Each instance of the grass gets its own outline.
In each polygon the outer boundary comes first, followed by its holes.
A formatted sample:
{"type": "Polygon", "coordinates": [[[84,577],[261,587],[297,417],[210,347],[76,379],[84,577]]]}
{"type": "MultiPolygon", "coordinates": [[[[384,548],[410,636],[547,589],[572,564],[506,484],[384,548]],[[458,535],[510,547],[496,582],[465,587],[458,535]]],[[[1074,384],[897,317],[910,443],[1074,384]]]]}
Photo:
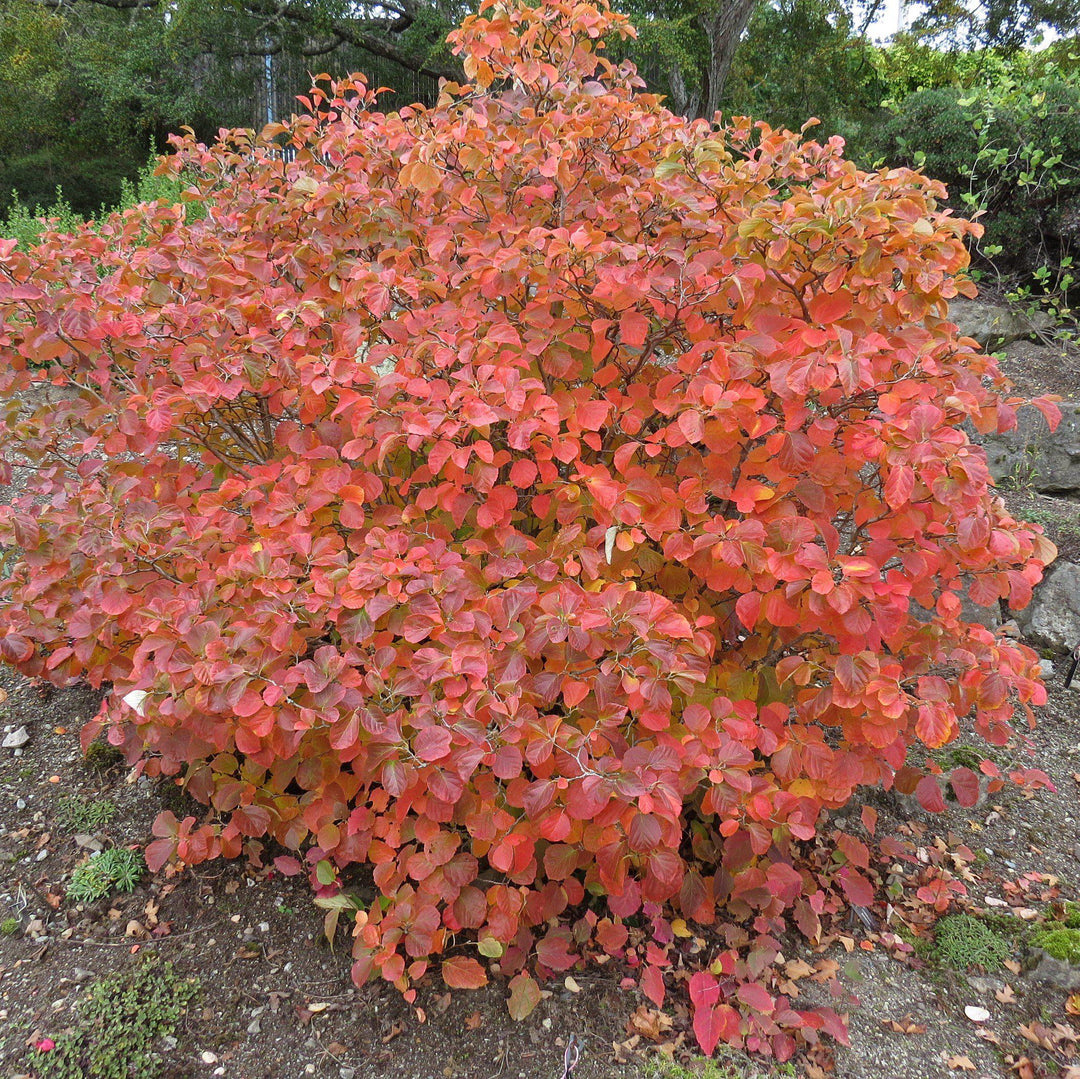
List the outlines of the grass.
{"type": "Polygon", "coordinates": [[[67,892],[68,898],[76,902],[94,902],[116,891],[131,892],[147,868],[141,853],[121,848],[112,848],[94,856],[74,871],[67,892]]]}
{"type": "Polygon", "coordinates": [[[109,799],[93,800],[74,795],[60,799],[57,805],[55,816],[58,826],[73,833],[93,833],[106,825],[116,816],[117,806],[109,799]]]}
{"type": "Polygon", "coordinates": [[[54,1045],[47,1053],[32,1049],[29,1062],[36,1079],[141,1079],[155,1079],[163,1073],[164,1064],[157,1050],[161,1040],[174,1034],[187,1009],[198,997],[200,988],[197,980],[181,978],[170,964],[150,955],[132,970],[124,970],[103,978],[91,986],[77,1006],[77,1023],[74,1028],[54,1037],[54,1045]]]}

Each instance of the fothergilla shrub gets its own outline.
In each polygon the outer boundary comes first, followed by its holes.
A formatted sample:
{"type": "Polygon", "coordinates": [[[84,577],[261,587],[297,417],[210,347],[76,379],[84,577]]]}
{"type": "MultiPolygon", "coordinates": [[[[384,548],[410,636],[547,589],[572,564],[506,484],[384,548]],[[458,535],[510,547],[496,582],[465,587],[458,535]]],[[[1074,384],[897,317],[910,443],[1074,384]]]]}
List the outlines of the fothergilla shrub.
{"type": "MultiPolygon", "coordinates": [[[[3,513],[2,655],[28,674],[110,687],[87,741],[103,730],[146,774],[173,776],[210,809],[205,819],[160,817],[149,865],[260,852],[268,837],[303,855],[324,891],[348,864],[366,863],[383,898],[356,917],[354,978],[383,977],[407,992],[435,961],[449,986],[479,986],[488,976],[474,949],[513,976],[512,1010],[526,1012],[536,993],[528,971],[566,971],[588,953],[625,954],[629,918],[660,929],[641,971],[647,993],[662,1001],[666,918],[745,925],[690,987],[703,1046],[721,1037],[788,1056],[795,1031],[839,1030],[834,1016],[799,1011],[760,984],[787,918],[812,938],[832,895],[799,852],[860,788],[901,788],[942,809],[942,790],[924,751],[972,729],[994,744],[1010,739],[1014,708],[1044,701],[1034,653],[963,618],[962,603],[1025,605],[1054,548],[1003,508],[969,432],[1012,427],[1017,406],[996,366],[946,320],[948,299],[966,291],[964,235],[974,227],[941,211],[942,186],[910,170],[858,172],[835,139],[823,145],[737,119],[723,131],[674,116],[602,54],[603,37],[632,31],[605,6],[548,0],[534,7],[488,5],[450,38],[472,82],[445,88],[438,106],[383,114],[362,79],[316,84],[303,115],[258,136],[232,131],[211,149],[180,138],[168,172],[198,178],[185,206],[142,205],[74,236],[47,234],[32,256],[0,246],[5,480],[17,471],[24,492],[3,513]]],[[[851,902],[872,903],[867,847],[846,836],[840,883],[851,902]]],[[[962,767],[951,778],[962,804],[978,797],[978,777],[962,767]]]]}

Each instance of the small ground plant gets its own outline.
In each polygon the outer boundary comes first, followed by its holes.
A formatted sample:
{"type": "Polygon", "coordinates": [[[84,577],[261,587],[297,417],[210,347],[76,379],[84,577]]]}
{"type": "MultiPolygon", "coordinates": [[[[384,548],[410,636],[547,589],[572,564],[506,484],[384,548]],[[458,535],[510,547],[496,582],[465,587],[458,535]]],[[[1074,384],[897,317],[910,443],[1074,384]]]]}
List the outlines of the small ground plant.
{"type": "Polygon", "coordinates": [[[117,810],[115,803],[108,799],[91,799],[76,795],[72,795],[58,800],[55,812],[55,818],[58,826],[70,832],[89,833],[101,829],[115,817],[117,810]]]}
{"type": "Polygon", "coordinates": [[[361,77],[317,85],[290,124],[226,134],[211,148],[185,136],[165,168],[200,215],[162,202],[113,216],[76,236],[48,235],[33,257],[0,242],[0,435],[25,475],[25,493],[0,511],[0,542],[11,551],[0,585],[0,656],[30,674],[109,689],[83,743],[104,732],[145,775],[175,778],[210,815],[161,814],[147,855],[152,868],[286,848],[277,868],[308,873],[331,915],[350,865],[368,864],[378,898],[353,910],[353,979],[384,978],[410,999],[431,971],[455,989],[509,977],[511,1014],[524,1017],[541,998],[536,980],[606,956],[629,960],[654,1004],[686,991],[704,1053],[724,1042],[790,1059],[801,1039],[845,1035],[832,1009],[797,1010],[772,974],[785,932],[819,941],[829,918],[875,903],[874,812],[865,808],[855,834],[827,823],[862,788],[896,788],[941,812],[945,783],[964,807],[1006,783],[1048,784],[1037,769],[1002,774],[991,759],[944,769],[927,755],[962,736],[1004,745],[1045,696],[1034,652],[963,618],[961,594],[986,607],[1025,605],[1055,549],[1038,530],[1010,517],[969,434],[1013,428],[1018,406],[994,360],[958,340],[948,301],[971,292],[964,239],[978,228],[942,210],[943,187],[908,169],[859,172],[836,139],[820,144],[738,118],[722,130],[674,115],[604,54],[605,41],[633,31],[606,3],[488,1],[449,38],[470,81],[446,88],[436,107],[385,114],[361,77]],[[676,918],[715,928],[708,966],[675,980],[676,918]]]}
{"type": "Polygon", "coordinates": [[[980,968],[989,973],[997,972],[1013,953],[1012,945],[1005,935],[967,913],[955,913],[943,917],[934,928],[934,945],[931,951],[932,958],[943,965],[959,971],[967,971],[973,968],[980,968]]]}
{"type": "Polygon", "coordinates": [[[115,892],[132,892],[147,868],[141,853],[123,848],[112,848],[94,855],[85,863],[75,869],[67,890],[68,898],[75,902],[95,902],[115,892]]]}
{"type": "Polygon", "coordinates": [[[174,1035],[185,1012],[199,994],[198,980],[181,978],[170,963],[151,957],[132,968],[120,971],[93,984],[77,1006],[77,1023],[74,1029],[47,1040],[48,1051],[32,1050],[30,1064],[37,1079],[155,1079],[165,1071],[159,1052],[162,1039],[174,1035]]]}
{"type": "Polygon", "coordinates": [[[1063,924],[1062,926],[1048,926],[1035,931],[1029,938],[1029,943],[1034,947],[1044,951],[1053,958],[1075,965],[1080,965],[1080,928],[1071,928],[1063,924]]]}

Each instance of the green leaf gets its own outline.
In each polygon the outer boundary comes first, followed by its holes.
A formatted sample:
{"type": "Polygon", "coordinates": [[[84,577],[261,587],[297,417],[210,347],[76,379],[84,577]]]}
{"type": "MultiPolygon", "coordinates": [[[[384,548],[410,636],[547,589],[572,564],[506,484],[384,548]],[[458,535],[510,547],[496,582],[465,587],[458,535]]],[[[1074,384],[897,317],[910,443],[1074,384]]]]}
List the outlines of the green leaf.
{"type": "Polygon", "coordinates": [[[485,937],[478,941],[478,950],[481,955],[490,958],[501,958],[505,951],[504,944],[493,937],[485,937]]]}
{"type": "Polygon", "coordinates": [[[336,870],[329,860],[324,859],[318,862],[316,868],[316,878],[321,885],[328,886],[334,884],[337,878],[336,870]]]}

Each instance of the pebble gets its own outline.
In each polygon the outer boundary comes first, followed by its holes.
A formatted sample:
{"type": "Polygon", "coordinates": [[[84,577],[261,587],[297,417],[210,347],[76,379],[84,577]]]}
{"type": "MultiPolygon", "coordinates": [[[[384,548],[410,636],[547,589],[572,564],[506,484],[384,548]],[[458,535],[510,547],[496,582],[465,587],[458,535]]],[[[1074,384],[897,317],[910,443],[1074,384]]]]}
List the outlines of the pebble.
{"type": "Polygon", "coordinates": [[[339,1068],[339,1075],[340,1079],[354,1079],[357,1073],[355,1067],[349,1067],[343,1066],[339,1068]]]}
{"type": "Polygon", "coordinates": [[[268,922],[263,921],[258,924],[258,928],[260,932],[265,933],[269,932],[270,926],[268,922]]]}
{"type": "Polygon", "coordinates": [[[43,848],[36,854],[36,861],[41,862],[48,856],[49,852],[47,848],[43,848]]]}
{"type": "Polygon", "coordinates": [[[305,1065],[304,1072],[306,1074],[311,1075],[315,1074],[316,1068],[314,1064],[309,1064],[305,1065]]]}
{"type": "Polygon", "coordinates": [[[27,804],[25,800],[19,797],[16,802],[16,809],[23,810],[27,808],[27,804]]]}
{"type": "Polygon", "coordinates": [[[6,735],[1,744],[2,748],[18,749],[25,745],[29,740],[30,736],[27,727],[23,726],[6,735]]]}
{"type": "Polygon", "coordinates": [[[200,1060],[205,1064],[212,1064],[217,1063],[219,1058],[216,1054],[210,1051],[203,1051],[200,1056],[200,1060]]]}
{"type": "Polygon", "coordinates": [[[261,1034],[261,1019],[255,1018],[247,1027],[247,1033],[253,1035],[261,1034]]]}

